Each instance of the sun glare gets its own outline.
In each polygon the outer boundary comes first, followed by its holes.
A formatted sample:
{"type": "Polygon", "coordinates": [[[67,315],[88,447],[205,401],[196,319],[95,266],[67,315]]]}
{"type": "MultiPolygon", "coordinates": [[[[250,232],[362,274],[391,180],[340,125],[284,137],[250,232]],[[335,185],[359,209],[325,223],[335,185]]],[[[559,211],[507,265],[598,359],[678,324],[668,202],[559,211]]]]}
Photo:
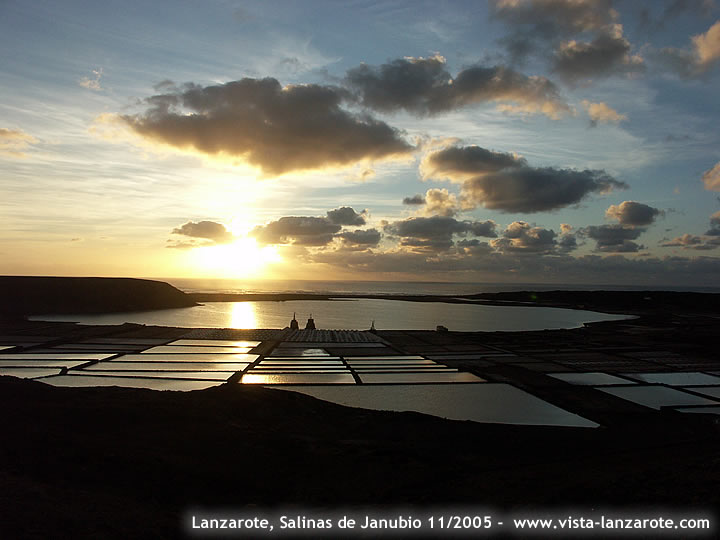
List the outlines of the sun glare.
{"type": "Polygon", "coordinates": [[[230,328],[247,329],[258,328],[258,321],[255,313],[254,304],[251,302],[236,302],[232,304],[230,328]]]}
{"type": "Polygon", "coordinates": [[[211,246],[198,248],[193,251],[199,270],[205,274],[212,274],[218,276],[241,278],[257,277],[266,270],[269,264],[281,262],[281,257],[273,246],[259,247],[253,238],[243,238],[229,244],[211,246]]]}

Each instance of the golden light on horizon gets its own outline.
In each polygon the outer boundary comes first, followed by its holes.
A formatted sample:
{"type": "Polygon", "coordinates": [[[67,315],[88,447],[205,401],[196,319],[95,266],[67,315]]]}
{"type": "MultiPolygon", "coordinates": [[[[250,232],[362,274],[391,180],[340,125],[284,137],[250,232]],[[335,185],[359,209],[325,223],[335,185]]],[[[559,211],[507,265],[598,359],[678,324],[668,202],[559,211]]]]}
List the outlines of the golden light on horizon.
{"type": "Polygon", "coordinates": [[[243,238],[228,244],[216,245],[197,248],[191,251],[197,271],[206,275],[210,275],[234,278],[249,278],[258,277],[266,273],[269,265],[279,263],[283,260],[274,246],[258,246],[254,238],[243,238]]]}

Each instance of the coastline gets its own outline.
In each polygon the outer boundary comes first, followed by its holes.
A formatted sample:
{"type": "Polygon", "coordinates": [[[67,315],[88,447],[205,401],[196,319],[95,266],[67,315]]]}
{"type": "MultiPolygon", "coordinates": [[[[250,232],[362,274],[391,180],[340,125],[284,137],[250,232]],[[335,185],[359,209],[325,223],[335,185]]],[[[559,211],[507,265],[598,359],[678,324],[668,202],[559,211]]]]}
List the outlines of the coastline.
{"type": "Polygon", "coordinates": [[[76,313],[113,313],[127,311],[144,311],[180,307],[190,307],[206,302],[219,302],[316,300],[375,299],[415,302],[497,306],[549,307],[639,316],[688,315],[720,313],[720,293],[680,292],[649,290],[645,291],[563,290],[521,291],[449,295],[330,293],[188,293],[161,281],[127,278],[87,278],[0,276],[0,297],[4,300],[0,307],[0,317],[18,317],[39,314],[76,313]]]}

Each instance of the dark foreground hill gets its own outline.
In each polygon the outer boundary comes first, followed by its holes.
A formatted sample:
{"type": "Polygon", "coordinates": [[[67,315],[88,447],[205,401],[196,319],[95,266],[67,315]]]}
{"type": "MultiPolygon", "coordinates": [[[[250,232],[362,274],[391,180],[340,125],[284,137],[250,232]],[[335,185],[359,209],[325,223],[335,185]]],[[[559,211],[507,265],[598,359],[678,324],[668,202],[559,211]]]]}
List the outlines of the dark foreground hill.
{"type": "Polygon", "coordinates": [[[130,311],[186,307],[197,304],[181,291],[164,282],[129,278],[53,277],[0,276],[0,316],[19,316],[33,314],[72,313],[96,313],[130,311]]]}
{"type": "Polygon", "coordinates": [[[234,384],[193,392],[162,392],[123,388],[55,388],[36,382],[0,377],[0,408],[8,413],[0,417],[0,538],[176,538],[191,508],[226,509],[237,515],[259,513],[273,508],[293,515],[292,507],[335,511],[368,506],[378,508],[480,508],[531,515],[539,509],[565,511],[608,507],[627,512],[656,508],[698,516],[718,505],[717,477],[720,464],[717,433],[710,429],[698,432],[679,429],[671,422],[662,430],[635,426],[631,429],[594,429],[498,425],[444,420],[415,413],[397,413],[351,409],[291,392],[234,384]]]}

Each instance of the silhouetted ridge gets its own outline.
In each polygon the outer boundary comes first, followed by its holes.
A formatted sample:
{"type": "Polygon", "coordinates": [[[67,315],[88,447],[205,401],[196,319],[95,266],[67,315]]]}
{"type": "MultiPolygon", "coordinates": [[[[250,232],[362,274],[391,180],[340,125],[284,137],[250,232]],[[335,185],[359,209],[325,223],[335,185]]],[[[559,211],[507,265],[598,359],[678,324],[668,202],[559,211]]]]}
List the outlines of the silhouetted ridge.
{"type": "Polygon", "coordinates": [[[0,276],[0,315],[17,315],[63,313],[95,313],[133,311],[185,307],[196,305],[185,293],[164,282],[129,278],[48,277],[0,276]]]}

